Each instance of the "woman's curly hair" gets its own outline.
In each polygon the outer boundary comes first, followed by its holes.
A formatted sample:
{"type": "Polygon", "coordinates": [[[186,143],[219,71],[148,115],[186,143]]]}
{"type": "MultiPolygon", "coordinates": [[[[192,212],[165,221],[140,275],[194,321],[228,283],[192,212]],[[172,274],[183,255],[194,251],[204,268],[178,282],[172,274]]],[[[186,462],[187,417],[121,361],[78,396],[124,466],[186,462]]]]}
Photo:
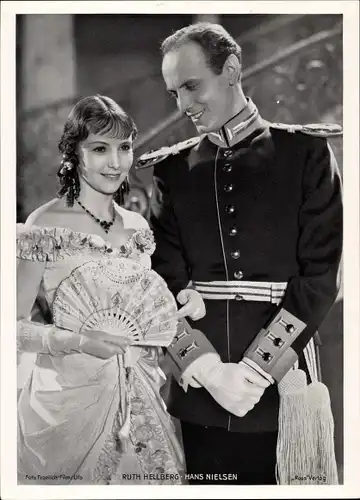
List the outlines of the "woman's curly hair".
{"type": "MultiPolygon", "coordinates": [[[[77,147],[80,142],[85,140],[91,134],[99,134],[114,138],[122,139],[126,139],[131,136],[134,141],[136,139],[138,131],[133,119],[114,101],[109,97],[98,95],[82,98],[70,112],[67,120],[65,124],[63,133],[58,146],[62,157],[61,165],[57,173],[61,186],[57,194],[59,198],[66,196],[66,202],[68,206],[73,206],[75,199],[79,196],[80,190],[80,185],[78,173],[78,169],[79,161],[77,151],[77,147]]],[[[114,196],[114,200],[119,204],[123,204],[125,195],[129,189],[127,181],[124,181],[114,196]]]]}

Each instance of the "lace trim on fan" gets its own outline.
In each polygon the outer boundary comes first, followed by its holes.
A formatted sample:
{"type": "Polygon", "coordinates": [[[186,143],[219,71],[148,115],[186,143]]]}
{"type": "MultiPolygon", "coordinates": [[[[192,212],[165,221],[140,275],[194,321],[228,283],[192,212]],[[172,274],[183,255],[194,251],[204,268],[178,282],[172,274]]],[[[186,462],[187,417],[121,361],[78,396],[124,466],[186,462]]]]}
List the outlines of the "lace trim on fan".
{"type": "Polygon", "coordinates": [[[42,262],[52,262],[64,258],[64,254],[69,255],[85,249],[92,251],[99,251],[105,253],[114,253],[121,256],[128,257],[134,251],[151,255],[155,249],[155,242],[153,232],[149,229],[144,228],[136,230],[129,238],[126,243],[118,247],[113,247],[110,243],[99,236],[85,233],[76,232],[66,228],[46,228],[33,226],[29,229],[25,229],[24,224],[17,224],[17,257],[21,259],[42,262]]]}

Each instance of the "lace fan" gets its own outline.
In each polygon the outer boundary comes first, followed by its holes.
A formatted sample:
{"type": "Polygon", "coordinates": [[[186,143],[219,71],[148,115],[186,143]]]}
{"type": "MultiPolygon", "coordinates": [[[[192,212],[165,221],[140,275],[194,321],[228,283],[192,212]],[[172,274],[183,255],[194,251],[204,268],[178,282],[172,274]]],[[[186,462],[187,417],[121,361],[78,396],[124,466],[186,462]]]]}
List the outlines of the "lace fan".
{"type": "Polygon", "coordinates": [[[168,346],[176,334],[177,324],[175,317],[177,310],[176,302],[165,282],[155,271],[147,269],[131,259],[120,257],[116,258],[112,257],[94,261],[90,261],[74,269],[69,276],[62,281],[57,289],[53,305],[53,318],[56,326],[80,333],[87,330],[99,330],[107,333],[131,338],[133,344],[157,346],[168,346]]]}

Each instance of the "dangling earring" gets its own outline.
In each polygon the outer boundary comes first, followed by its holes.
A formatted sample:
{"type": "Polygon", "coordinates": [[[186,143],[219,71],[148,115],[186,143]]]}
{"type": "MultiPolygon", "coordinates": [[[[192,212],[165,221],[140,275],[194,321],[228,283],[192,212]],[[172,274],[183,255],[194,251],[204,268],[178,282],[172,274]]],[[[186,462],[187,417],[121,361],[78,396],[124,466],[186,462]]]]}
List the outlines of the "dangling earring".
{"type": "Polygon", "coordinates": [[[124,204],[125,200],[125,196],[129,193],[130,189],[128,178],[128,175],[121,184],[119,188],[114,195],[114,200],[117,204],[122,205],[124,204]]]}
{"type": "Polygon", "coordinates": [[[128,175],[127,175],[124,180],[121,187],[124,195],[128,194],[130,192],[130,188],[128,175]]]}
{"type": "Polygon", "coordinates": [[[68,200],[70,195],[72,202],[73,205],[74,201],[74,200],[78,198],[80,193],[80,184],[77,170],[74,168],[71,179],[71,184],[69,187],[68,200]]]}

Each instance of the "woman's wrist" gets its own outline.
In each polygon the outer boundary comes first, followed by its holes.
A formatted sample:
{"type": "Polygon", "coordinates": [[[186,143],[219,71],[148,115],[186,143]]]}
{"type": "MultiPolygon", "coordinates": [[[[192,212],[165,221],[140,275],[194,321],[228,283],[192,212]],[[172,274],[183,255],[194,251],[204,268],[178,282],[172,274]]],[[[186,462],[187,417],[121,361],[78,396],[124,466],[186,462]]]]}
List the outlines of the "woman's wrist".
{"type": "Polygon", "coordinates": [[[80,345],[82,336],[74,332],[59,328],[52,324],[43,324],[24,319],[17,321],[17,348],[19,352],[29,352],[43,354],[48,354],[54,356],[59,356],[76,352],[80,352],[80,345]]]}

